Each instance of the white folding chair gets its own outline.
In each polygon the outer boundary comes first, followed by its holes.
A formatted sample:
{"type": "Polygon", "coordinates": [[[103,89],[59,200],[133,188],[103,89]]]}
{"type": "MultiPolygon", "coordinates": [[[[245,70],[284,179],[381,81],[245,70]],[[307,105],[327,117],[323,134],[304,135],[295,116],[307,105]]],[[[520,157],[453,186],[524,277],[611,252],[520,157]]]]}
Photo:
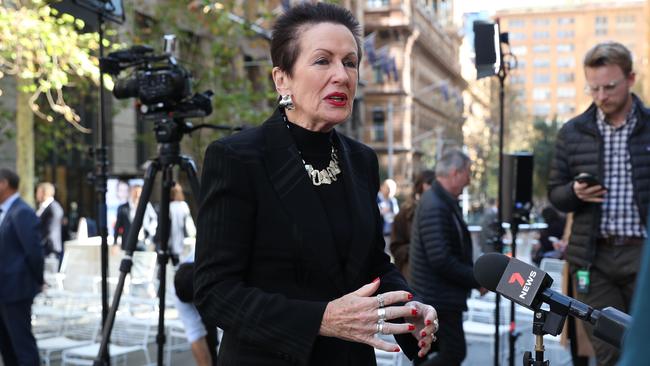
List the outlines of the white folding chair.
{"type": "MultiPolygon", "coordinates": [[[[152,327],[152,322],[148,319],[121,319],[117,318],[112,329],[109,347],[109,354],[111,358],[111,362],[116,362],[120,361],[126,364],[128,355],[137,352],[142,352],[146,361],[146,366],[151,363],[148,347],[151,342],[150,336],[152,327]]],[[[62,365],[93,365],[101,344],[99,341],[88,345],[69,349],[63,351],[62,365]]]]}
{"type": "Polygon", "coordinates": [[[70,319],[66,321],[63,330],[60,335],[48,338],[37,339],[37,345],[40,357],[43,363],[48,366],[53,362],[61,359],[61,355],[64,350],[93,343],[96,339],[99,332],[100,324],[100,319],[93,316],[89,316],[75,319],[70,319]]]}

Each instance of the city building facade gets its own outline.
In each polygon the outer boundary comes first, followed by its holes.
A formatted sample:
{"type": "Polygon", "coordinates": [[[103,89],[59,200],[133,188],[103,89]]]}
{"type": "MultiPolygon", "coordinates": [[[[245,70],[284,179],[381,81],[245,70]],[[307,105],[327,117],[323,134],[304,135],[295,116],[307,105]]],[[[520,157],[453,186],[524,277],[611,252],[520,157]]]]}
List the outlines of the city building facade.
{"type": "Polygon", "coordinates": [[[597,43],[610,40],[619,42],[627,46],[633,54],[635,71],[637,75],[637,84],[634,90],[643,97],[647,76],[648,45],[646,40],[648,24],[647,19],[643,17],[646,2],[597,2],[534,8],[524,8],[498,11],[496,16],[500,23],[501,30],[509,34],[510,51],[516,58],[516,68],[511,71],[507,82],[509,87],[519,93],[525,103],[526,110],[531,117],[536,119],[565,121],[586,109],[591,102],[591,97],[585,90],[585,80],[582,64],[585,53],[597,43]]]}
{"type": "Polygon", "coordinates": [[[362,66],[363,98],[363,122],[359,137],[377,151],[380,161],[381,176],[395,179],[402,186],[408,186],[413,176],[423,169],[432,167],[436,157],[446,149],[463,145],[464,102],[463,93],[467,85],[461,74],[459,59],[459,48],[462,40],[457,28],[452,25],[452,5],[450,1],[430,0],[369,0],[365,2],[364,17],[365,34],[364,43],[365,60],[362,66]]]}

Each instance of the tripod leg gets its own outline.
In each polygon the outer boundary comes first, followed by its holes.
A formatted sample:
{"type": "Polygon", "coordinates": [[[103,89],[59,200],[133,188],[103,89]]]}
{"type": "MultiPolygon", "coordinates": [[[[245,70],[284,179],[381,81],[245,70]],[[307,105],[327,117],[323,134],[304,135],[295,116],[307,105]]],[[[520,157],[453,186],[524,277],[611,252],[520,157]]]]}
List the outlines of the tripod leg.
{"type": "Polygon", "coordinates": [[[142,193],[138,204],[133,222],[128,234],[127,243],[125,247],[125,254],[120,265],[120,277],[113,297],[113,301],[109,313],[102,330],[102,340],[101,345],[94,363],[95,366],[104,365],[102,356],[107,352],[111,332],[113,327],[116,314],[124,287],[126,276],[131,271],[132,263],[132,257],[142,223],[146,207],[149,201],[155,176],[160,167],[158,160],[153,160],[150,165],[145,175],[145,180],[142,193]]]}
{"type": "Polygon", "coordinates": [[[197,206],[200,202],[200,186],[199,181],[197,175],[197,169],[195,164],[193,160],[186,156],[181,157],[181,161],[180,168],[185,172],[189,179],[191,188],[195,203],[197,206]]]}
{"type": "Polygon", "coordinates": [[[161,195],[160,214],[158,218],[158,223],[159,239],[158,248],[159,282],[158,294],[159,298],[159,304],[158,333],[156,338],[158,346],[157,361],[158,366],[163,366],[164,354],[164,345],[166,341],[164,323],[165,305],[167,266],[170,249],[168,244],[170,233],[170,193],[173,183],[173,165],[166,165],[163,169],[162,190],[161,195]]]}

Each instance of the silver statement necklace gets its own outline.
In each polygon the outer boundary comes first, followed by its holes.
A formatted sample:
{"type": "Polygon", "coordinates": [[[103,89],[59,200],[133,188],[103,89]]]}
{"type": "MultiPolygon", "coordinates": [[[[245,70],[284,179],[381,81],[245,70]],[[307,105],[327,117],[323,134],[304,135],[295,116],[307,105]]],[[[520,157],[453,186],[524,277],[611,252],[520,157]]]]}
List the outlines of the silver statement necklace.
{"type": "Polygon", "coordinates": [[[302,152],[301,155],[301,159],[309,177],[312,179],[312,184],[315,186],[319,186],[322,184],[331,184],[336,181],[337,181],[337,177],[341,172],[338,161],[335,148],[332,145],[331,153],[331,157],[328,166],[324,169],[320,170],[314,169],[312,165],[306,163],[304,159],[302,159],[302,152]]]}
{"type": "MultiPolygon", "coordinates": [[[[300,150],[299,151],[303,165],[314,186],[319,186],[323,184],[331,184],[337,180],[341,170],[338,162],[338,158],[336,153],[336,149],[332,145],[330,160],[328,166],[324,169],[320,170],[316,169],[310,164],[306,163],[300,150]]],[[[287,128],[290,129],[288,120],[283,112],[283,118],[287,128]]]]}

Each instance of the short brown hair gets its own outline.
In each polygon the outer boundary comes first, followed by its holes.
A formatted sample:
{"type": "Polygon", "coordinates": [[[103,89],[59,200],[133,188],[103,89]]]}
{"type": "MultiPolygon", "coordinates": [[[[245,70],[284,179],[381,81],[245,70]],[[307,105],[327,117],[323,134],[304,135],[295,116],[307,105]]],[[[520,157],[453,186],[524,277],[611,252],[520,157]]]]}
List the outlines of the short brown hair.
{"type": "Polygon", "coordinates": [[[585,68],[590,67],[599,67],[609,65],[618,65],[626,76],[632,72],[632,64],[633,64],[631,52],[623,44],[612,41],[607,41],[596,45],[587,52],[584,59],[583,65],[585,68]]]}

